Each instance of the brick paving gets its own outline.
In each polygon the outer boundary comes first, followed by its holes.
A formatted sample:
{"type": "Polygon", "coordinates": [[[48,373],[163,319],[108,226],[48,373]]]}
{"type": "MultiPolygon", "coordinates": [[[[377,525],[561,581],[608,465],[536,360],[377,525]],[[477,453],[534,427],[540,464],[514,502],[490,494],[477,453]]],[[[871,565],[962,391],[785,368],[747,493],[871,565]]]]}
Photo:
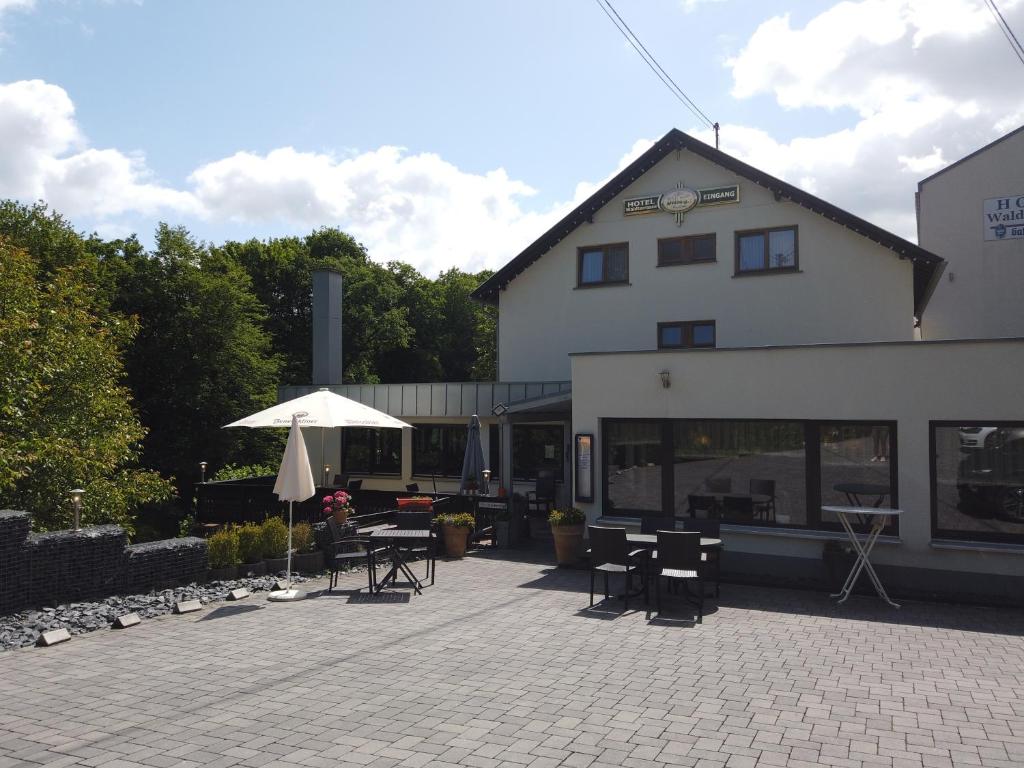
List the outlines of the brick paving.
{"type": "MultiPolygon", "coordinates": [[[[724,585],[720,602],[701,624],[649,617],[642,608],[623,615],[618,601],[587,611],[586,573],[485,555],[439,565],[437,585],[406,601],[354,604],[343,594],[292,604],[270,604],[258,597],[195,614],[150,620],[131,630],[96,632],[53,648],[0,653],[0,766],[77,765],[110,768],[268,766],[470,766],[484,768],[715,766],[815,766],[921,768],[1024,765],[1024,616],[1012,610],[909,604],[897,612],[867,597],[836,608],[821,594],[724,585]]],[[[360,586],[360,576],[343,579],[342,588],[360,586]]],[[[668,615],[682,617],[686,610],[679,604],[668,615]]]]}

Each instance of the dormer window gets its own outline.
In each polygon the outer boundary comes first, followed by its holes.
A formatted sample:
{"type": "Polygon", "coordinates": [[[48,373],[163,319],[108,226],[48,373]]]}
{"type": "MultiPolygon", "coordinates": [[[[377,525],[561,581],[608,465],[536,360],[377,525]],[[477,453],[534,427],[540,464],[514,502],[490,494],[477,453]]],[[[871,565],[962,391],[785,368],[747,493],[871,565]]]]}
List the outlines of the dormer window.
{"type": "Polygon", "coordinates": [[[578,287],[586,287],[611,284],[623,284],[628,282],[628,242],[603,245],[582,247],[578,249],[578,287]]]}

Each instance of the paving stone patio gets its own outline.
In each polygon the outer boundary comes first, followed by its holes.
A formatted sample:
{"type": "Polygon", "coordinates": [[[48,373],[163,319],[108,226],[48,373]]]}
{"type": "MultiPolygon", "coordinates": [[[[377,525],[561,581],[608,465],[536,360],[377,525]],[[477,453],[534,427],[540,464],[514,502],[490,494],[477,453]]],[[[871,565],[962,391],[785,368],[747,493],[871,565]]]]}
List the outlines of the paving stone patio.
{"type": "MultiPolygon", "coordinates": [[[[438,565],[438,584],[409,599],[352,603],[344,593],[293,604],[270,604],[261,599],[209,609],[200,614],[152,619],[131,630],[97,632],[52,648],[0,653],[0,766],[77,765],[113,768],[190,766],[427,766],[522,767],[683,766],[1024,766],[1024,615],[1008,610],[907,603],[899,612],[864,597],[837,608],[820,594],[724,585],[719,606],[699,625],[677,620],[652,620],[641,607],[624,615],[618,601],[587,611],[586,573],[486,555],[438,565]]],[[[361,576],[343,578],[342,589],[359,587],[361,576]]]]}

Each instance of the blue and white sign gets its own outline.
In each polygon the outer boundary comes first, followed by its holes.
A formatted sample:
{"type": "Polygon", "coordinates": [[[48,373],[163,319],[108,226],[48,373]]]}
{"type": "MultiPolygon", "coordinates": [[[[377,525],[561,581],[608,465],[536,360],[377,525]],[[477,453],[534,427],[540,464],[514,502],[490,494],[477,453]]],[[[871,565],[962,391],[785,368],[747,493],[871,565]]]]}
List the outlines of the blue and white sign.
{"type": "Polygon", "coordinates": [[[984,240],[989,241],[1020,239],[1024,239],[1024,195],[1010,195],[1012,196],[986,199],[983,204],[984,232],[984,240]]]}

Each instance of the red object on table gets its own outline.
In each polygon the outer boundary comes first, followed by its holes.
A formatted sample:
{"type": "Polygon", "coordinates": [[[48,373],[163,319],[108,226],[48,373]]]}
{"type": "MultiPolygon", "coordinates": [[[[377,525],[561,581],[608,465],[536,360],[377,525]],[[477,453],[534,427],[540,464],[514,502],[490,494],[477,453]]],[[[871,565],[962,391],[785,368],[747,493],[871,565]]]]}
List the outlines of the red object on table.
{"type": "Polygon", "coordinates": [[[433,500],[429,498],[397,498],[397,502],[399,509],[419,509],[432,511],[433,500]]]}

